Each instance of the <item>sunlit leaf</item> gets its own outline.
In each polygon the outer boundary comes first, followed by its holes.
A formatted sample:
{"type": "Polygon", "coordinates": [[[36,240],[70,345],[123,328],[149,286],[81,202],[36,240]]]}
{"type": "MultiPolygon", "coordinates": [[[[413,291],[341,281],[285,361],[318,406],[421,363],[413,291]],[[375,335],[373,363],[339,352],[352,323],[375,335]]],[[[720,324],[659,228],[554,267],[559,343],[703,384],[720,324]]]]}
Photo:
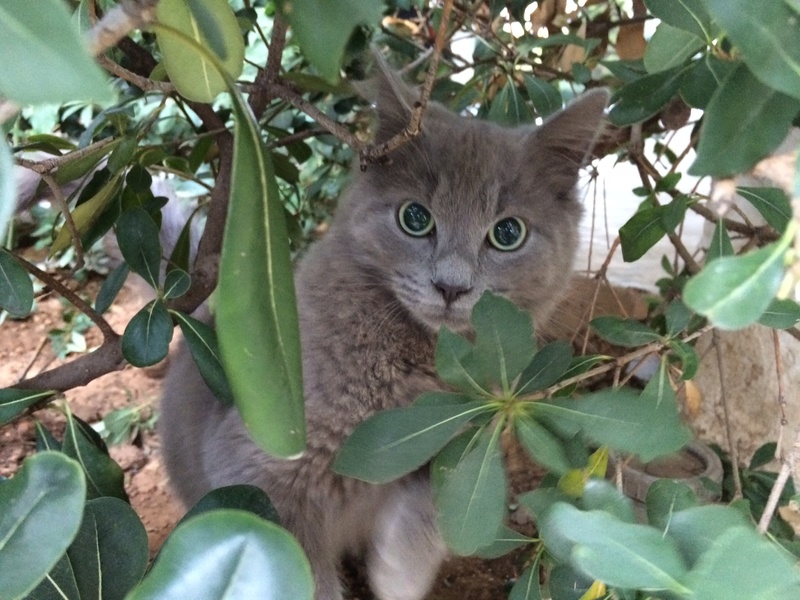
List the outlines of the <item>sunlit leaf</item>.
{"type": "Polygon", "coordinates": [[[309,563],[295,538],[277,525],[244,511],[221,509],[202,514],[185,522],[168,537],[153,568],[138,587],[128,596],[128,600],[215,600],[229,596],[267,600],[311,600],[313,596],[313,583],[309,563]]]}
{"type": "Polygon", "coordinates": [[[437,490],[436,501],[438,511],[437,520],[442,535],[449,548],[458,555],[471,554],[492,542],[505,517],[506,480],[499,443],[499,428],[486,428],[477,444],[446,478],[442,486],[437,490]]]}
{"type": "Polygon", "coordinates": [[[0,307],[14,317],[26,317],[32,309],[34,297],[33,284],[27,272],[7,250],[0,248],[0,307]]]}
{"type": "Polygon", "coordinates": [[[0,513],[0,587],[4,597],[13,598],[23,597],[33,589],[56,564],[75,536],[82,520],[86,489],[80,466],[74,461],[62,454],[54,452],[42,452],[26,459],[18,473],[11,480],[0,481],[0,505],[3,509],[0,513]]]}
{"type": "Polygon", "coordinates": [[[0,56],[3,56],[4,67],[0,72],[0,95],[20,104],[59,103],[75,100],[111,101],[114,96],[105,76],[86,51],[75,23],[70,17],[66,4],[59,0],[37,0],[37,2],[4,2],[0,7],[0,56]]]}
{"type": "Polygon", "coordinates": [[[476,401],[463,404],[432,406],[418,405],[379,412],[358,426],[341,447],[333,467],[338,473],[374,483],[388,482],[421,466],[442,448],[463,424],[487,409],[487,404],[476,401]]]}

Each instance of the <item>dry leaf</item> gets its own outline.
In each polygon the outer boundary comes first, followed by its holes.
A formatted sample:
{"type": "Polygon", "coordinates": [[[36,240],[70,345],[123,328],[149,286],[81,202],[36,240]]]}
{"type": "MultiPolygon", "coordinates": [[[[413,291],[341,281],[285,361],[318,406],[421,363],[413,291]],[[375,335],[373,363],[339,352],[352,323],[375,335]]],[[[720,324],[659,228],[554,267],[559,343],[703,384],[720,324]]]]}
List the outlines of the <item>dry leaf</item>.
{"type": "MultiPolygon", "coordinates": [[[[644,36],[644,20],[639,22],[621,26],[618,33],[616,45],[617,53],[622,60],[634,60],[641,59],[645,53],[646,43],[644,36]]],[[[634,0],[633,7],[633,18],[646,16],[647,10],[644,4],[643,0],[634,0]]]]}
{"type": "MultiPolygon", "coordinates": [[[[583,63],[586,56],[585,49],[581,46],[570,44],[564,48],[558,62],[558,68],[565,73],[570,71],[574,63],[583,63]]],[[[575,35],[585,40],[587,23],[583,21],[579,29],[575,33],[575,35]]]]}
{"type": "Polygon", "coordinates": [[[778,511],[781,517],[785,521],[791,526],[795,534],[796,535],[800,535],[800,507],[795,501],[791,501],[788,505],[779,507],[778,511]]]}
{"type": "Polygon", "coordinates": [[[684,382],[681,395],[688,415],[692,419],[696,418],[699,414],[702,403],[702,393],[694,382],[690,380],[684,382]]]}
{"type": "Polygon", "coordinates": [[[535,32],[542,27],[548,26],[556,14],[555,5],[555,0],[542,0],[530,16],[530,21],[533,31],[535,32]]]}

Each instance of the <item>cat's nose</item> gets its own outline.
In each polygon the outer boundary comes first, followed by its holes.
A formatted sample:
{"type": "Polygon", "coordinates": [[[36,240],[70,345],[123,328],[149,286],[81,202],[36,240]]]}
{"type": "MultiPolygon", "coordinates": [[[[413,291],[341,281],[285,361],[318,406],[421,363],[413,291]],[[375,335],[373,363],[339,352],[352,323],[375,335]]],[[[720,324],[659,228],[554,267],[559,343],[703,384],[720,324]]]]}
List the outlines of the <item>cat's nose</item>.
{"type": "Polygon", "coordinates": [[[454,302],[455,300],[469,292],[472,288],[468,286],[460,284],[454,284],[442,281],[433,281],[432,283],[441,294],[448,306],[454,302]]]}

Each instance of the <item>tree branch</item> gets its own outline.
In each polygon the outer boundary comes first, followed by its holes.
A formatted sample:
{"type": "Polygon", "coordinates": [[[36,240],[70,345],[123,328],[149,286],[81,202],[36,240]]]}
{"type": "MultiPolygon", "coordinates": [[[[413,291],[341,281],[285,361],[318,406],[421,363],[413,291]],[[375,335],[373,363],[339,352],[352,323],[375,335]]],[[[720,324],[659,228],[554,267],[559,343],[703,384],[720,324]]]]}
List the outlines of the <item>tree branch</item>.
{"type": "Polygon", "coordinates": [[[287,23],[280,14],[276,14],[273,23],[267,61],[265,68],[260,70],[254,82],[254,92],[250,95],[249,102],[255,116],[259,119],[269,103],[274,97],[273,86],[278,80],[280,73],[281,61],[286,41],[287,23]]]}

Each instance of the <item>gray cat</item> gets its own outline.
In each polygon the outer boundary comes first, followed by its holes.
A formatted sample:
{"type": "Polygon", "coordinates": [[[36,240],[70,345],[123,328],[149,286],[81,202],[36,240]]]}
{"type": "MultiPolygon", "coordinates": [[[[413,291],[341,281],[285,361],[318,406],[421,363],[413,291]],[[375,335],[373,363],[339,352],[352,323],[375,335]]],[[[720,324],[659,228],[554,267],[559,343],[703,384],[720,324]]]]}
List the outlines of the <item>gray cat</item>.
{"type": "MultiPolygon", "coordinates": [[[[436,103],[428,106],[421,135],[389,156],[389,161],[356,173],[328,234],[303,259],[296,276],[299,309],[309,447],[301,458],[287,462],[268,457],[251,442],[236,410],[222,406],[205,386],[185,346],[179,350],[166,378],[160,423],[164,454],[171,481],[187,506],[218,486],[247,483],[264,488],[274,503],[284,524],[300,541],[311,562],[318,600],[340,600],[343,596],[337,568],[344,553],[365,553],[370,585],[380,600],[420,600],[428,593],[447,551],[437,531],[428,474],[425,469],[386,485],[374,485],[336,475],[330,467],[340,445],[353,429],[376,411],[409,405],[421,392],[444,388],[432,365],[438,327],[468,332],[471,307],[486,289],[505,296],[531,312],[538,327],[546,323],[570,276],[581,208],[572,195],[580,168],[592,148],[608,98],[607,92],[600,90],[588,93],[537,128],[506,129],[475,119],[458,117],[436,103]]],[[[384,141],[407,126],[415,94],[390,73],[378,76],[378,141],[384,141]]]]}

